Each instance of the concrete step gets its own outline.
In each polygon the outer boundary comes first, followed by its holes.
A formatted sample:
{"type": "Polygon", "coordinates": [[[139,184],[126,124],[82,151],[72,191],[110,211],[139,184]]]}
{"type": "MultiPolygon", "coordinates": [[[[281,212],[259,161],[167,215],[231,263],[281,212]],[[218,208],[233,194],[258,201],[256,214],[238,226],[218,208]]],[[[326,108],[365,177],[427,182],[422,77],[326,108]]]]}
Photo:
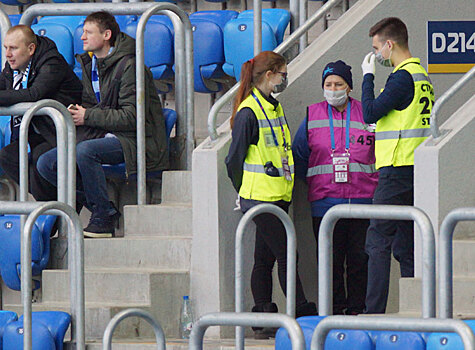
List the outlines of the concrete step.
{"type": "MultiPolygon", "coordinates": [[[[187,270],[129,269],[97,269],[97,270],[85,270],[85,294],[86,302],[119,303],[127,303],[150,304],[153,300],[169,298],[168,292],[177,297],[178,303],[180,303],[180,296],[189,289],[189,273],[187,270]]],[[[43,286],[42,297],[42,302],[64,302],[70,300],[70,291],[69,287],[70,275],[68,270],[44,270],[42,277],[43,286]]]]}
{"type": "Polygon", "coordinates": [[[162,178],[162,203],[170,202],[191,203],[192,199],[192,180],[191,171],[164,171],[162,178]]]}
{"type": "MultiPolygon", "coordinates": [[[[158,349],[154,338],[139,341],[132,339],[129,340],[125,339],[115,340],[113,337],[112,346],[114,350],[153,350],[158,349]]],[[[210,350],[231,350],[235,348],[234,343],[234,339],[214,340],[207,340],[205,339],[203,343],[203,349],[210,350]]],[[[246,344],[245,342],[246,349],[249,348],[255,350],[269,350],[274,349],[275,340],[262,340],[246,339],[246,344]]],[[[187,350],[189,347],[188,340],[176,339],[171,339],[166,341],[166,348],[169,350],[187,350]]],[[[86,346],[86,350],[101,350],[103,349],[101,340],[96,342],[88,342],[86,346]]],[[[65,350],[73,350],[69,343],[65,343],[65,350]]]]}
{"type": "Polygon", "coordinates": [[[453,245],[453,270],[454,276],[471,276],[475,277],[475,258],[472,253],[475,252],[475,240],[454,240],[453,245]]]}
{"type": "MultiPolygon", "coordinates": [[[[454,301],[454,318],[468,319],[475,314],[475,277],[454,277],[454,285],[453,289],[454,301]]],[[[421,278],[401,278],[399,282],[400,297],[399,300],[399,309],[401,313],[412,312],[421,313],[421,278]]]]}
{"type": "Polygon", "coordinates": [[[86,269],[103,268],[135,268],[174,269],[189,269],[190,265],[191,247],[191,238],[187,237],[173,236],[162,236],[158,237],[148,236],[129,236],[125,237],[112,239],[89,239],[85,240],[85,250],[84,252],[86,269]]]}
{"type": "Polygon", "coordinates": [[[135,235],[146,236],[191,236],[192,228],[192,208],[191,203],[166,203],[158,205],[129,205],[124,207],[124,228],[125,236],[131,236],[135,235]]]}

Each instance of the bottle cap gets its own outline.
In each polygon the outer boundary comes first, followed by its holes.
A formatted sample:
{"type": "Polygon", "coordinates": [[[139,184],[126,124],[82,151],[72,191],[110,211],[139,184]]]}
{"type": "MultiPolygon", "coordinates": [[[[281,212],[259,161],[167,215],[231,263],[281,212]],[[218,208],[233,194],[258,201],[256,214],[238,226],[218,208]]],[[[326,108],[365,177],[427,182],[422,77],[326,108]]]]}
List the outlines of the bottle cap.
{"type": "Polygon", "coordinates": [[[183,300],[188,300],[189,298],[189,296],[183,296],[183,300]]]}

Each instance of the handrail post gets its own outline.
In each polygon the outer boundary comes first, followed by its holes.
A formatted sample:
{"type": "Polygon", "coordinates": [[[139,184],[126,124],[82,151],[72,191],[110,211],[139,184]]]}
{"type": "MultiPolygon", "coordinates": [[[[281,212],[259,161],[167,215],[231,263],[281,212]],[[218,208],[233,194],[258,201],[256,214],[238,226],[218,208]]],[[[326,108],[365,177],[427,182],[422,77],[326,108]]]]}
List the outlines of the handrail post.
{"type": "Polygon", "coordinates": [[[475,221],[475,208],[459,208],[453,210],[447,214],[442,223],[440,228],[439,239],[439,317],[443,319],[448,319],[453,317],[453,254],[452,250],[453,244],[453,237],[455,228],[458,222],[463,221],[475,221]]]}
{"type": "MultiPolygon", "coordinates": [[[[246,212],[241,219],[236,230],[235,277],[235,311],[239,313],[243,312],[244,299],[243,292],[244,288],[242,279],[243,269],[243,251],[242,247],[246,228],[253,218],[263,213],[275,215],[283,224],[286,230],[287,242],[287,275],[286,298],[286,314],[291,317],[295,317],[295,307],[297,252],[297,244],[295,228],[290,218],[286,212],[278,206],[271,204],[260,204],[253,207],[246,212]]],[[[236,349],[244,349],[244,329],[241,327],[236,327],[236,349]]]]}
{"type": "Polygon", "coordinates": [[[126,318],[136,316],[145,319],[152,327],[154,331],[156,339],[157,345],[157,350],[165,350],[166,346],[165,335],[162,328],[158,322],[154,318],[150,313],[144,310],[136,308],[131,308],[122,311],[115,315],[109,322],[104,332],[103,339],[103,350],[112,350],[112,344],[111,346],[113,332],[120,322],[126,318]]]}
{"type": "Polygon", "coordinates": [[[253,13],[254,35],[254,56],[257,56],[262,50],[262,0],[253,0],[253,13]]]}
{"type": "Polygon", "coordinates": [[[31,300],[32,286],[31,263],[31,233],[37,218],[42,214],[63,216],[68,221],[69,227],[69,240],[74,241],[74,249],[70,267],[70,276],[72,328],[72,340],[76,342],[78,350],[85,350],[85,332],[84,275],[84,247],[82,225],[78,215],[74,209],[66,204],[61,202],[10,202],[0,201],[0,214],[13,214],[28,215],[22,232],[21,255],[21,288],[22,304],[24,308],[24,345],[23,349],[31,350],[31,300]]]}
{"type": "MultiPolygon", "coordinates": [[[[11,22],[8,16],[3,9],[0,9],[0,38],[2,43],[6,42],[5,41],[6,32],[11,28],[11,22]]],[[[2,44],[1,51],[1,59],[0,61],[2,69],[5,65],[6,61],[6,50],[4,46],[2,44]]]]}
{"type": "MultiPolygon", "coordinates": [[[[186,137],[185,155],[187,169],[191,169],[191,156],[194,146],[194,127],[193,78],[193,48],[191,23],[186,13],[175,4],[167,3],[159,3],[152,6],[145,11],[142,15],[137,26],[136,43],[136,68],[137,90],[136,100],[137,110],[137,201],[140,206],[146,203],[146,192],[145,188],[146,174],[145,153],[146,155],[145,138],[145,87],[144,64],[144,35],[146,23],[152,15],[158,13],[166,15],[172,20],[174,27],[177,26],[175,34],[175,54],[177,62],[175,81],[175,90],[178,92],[177,97],[177,109],[183,108],[183,113],[178,113],[179,119],[177,126],[179,132],[183,126],[185,131],[186,137]],[[176,22],[175,14],[181,20],[176,22]]],[[[181,136],[178,131],[177,136],[181,136]]]]}
{"type": "Polygon", "coordinates": [[[365,316],[366,317],[350,316],[329,316],[319,322],[313,334],[310,350],[323,350],[326,338],[330,330],[335,329],[367,330],[390,331],[419,332],[453,332],[458,334],[461,338],[466,350],[470,350],[475,349],[475,338],[471,329],[467,324],[460,320],[445,320],[430,318],[417,319],[411,318],[385,317],[365,316]]]}
{"type": "Polygon", "coordinates": [[[430,118],[430,127],[433,139],[437,139],[442,136],[438,124],[438,115],[441,108],[446,102],[468,82],[475,76],[475,65],[465,74],[453,85],[439,98],[437,100],[432,108],[432,112],[430,118]]]}
{"type": "Polygon", "coordinates": [[[225,312],[221,313],[212,313],[201,316],[194,324],[191,332],[189,344],[189,350],[201,350],[203,347],[203,338],[207,328],[211,326],[233,326],[272,327],[278,328],[283,326],[288,332],[291,342],[293,350],[305,350],[305,342],[303,333],[296,320],[287,315],[271,313],[238,313],[225,312]]]}
{"type": "Polygon", "coordinates": [[[422,285],[422,314],[423,318],[428,318],[435,317],[435,240],[433,228],[429,218],[421,209],[411,206],[385,205],[345,204],[341,204],[330,208],[324,216],[321,223],[318,238],[318,289],[319,315],[324,316],[332,314],[332,254],[333,231],[337,221],[344,218],[349,219],[375,219],[398,220],[410,220],[415,222],[418,227],[422,237],[423,262],[422,285]]]}

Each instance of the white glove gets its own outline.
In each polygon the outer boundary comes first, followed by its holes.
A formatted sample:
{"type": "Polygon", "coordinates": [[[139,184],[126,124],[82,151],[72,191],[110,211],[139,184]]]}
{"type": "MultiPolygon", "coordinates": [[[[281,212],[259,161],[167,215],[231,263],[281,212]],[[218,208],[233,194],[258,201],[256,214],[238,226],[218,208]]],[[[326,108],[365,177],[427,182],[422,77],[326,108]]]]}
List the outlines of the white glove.
{"type": "Polygon", "coordinates": [[[240,201],[240,197],[238,193],[238,196],[235,202],[236,206],[233,210],[236,211],[241,211],[240,201]]]}
{"type": "Polygon", "coordinates": [[[363,72],[363,76],[369,73],[373,74],[374,76],[375,72],[375,55],[372,51],[365,56],[365,57],[361,65],[361,66],[363,72]]]}

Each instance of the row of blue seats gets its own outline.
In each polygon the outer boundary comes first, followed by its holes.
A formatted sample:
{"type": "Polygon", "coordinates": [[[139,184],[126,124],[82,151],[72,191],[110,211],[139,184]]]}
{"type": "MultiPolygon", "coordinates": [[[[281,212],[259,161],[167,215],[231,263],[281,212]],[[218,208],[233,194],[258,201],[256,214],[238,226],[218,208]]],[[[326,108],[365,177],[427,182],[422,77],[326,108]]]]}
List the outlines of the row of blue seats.
{"type": "MultiPolygon", "coordinates": [[[[32,312],[32,348],[44,350],[63,350],[64,336],[71,322],[71,316],[65,312],[53,311],[32,312]]],[[[23,349],[23,315],[19,319],[17,314],[11,311],[6,311],[0,310],[0,349],[7,350],[16,350],[23,349]]]]}
{"type": "MultiPolygon", "coordinates": [[[[463,344],[461,339],[456,333],[429,333],[407,332],[385,331],[345,330],[331,330],[328,335],[325,342],[325,350],[464,350],[463,344]]],[[[306,350],[310,350],[311,342],[315,329],[324,316],[308,316],[297,319],[297,320],[303,332],[306,345],[306,350]]],[[[275,350],[292,350],[290,339],[288,333],[284,328],[280,328],[276,335],[275,350]]],[[[475,320],[467,320],[466,322],[472,329],[475,333],[475,320]]]]}
{"type": "MultiPolygon", "coordinates": [[[[225,73],[239,80],[241,67],[244,62],[253,57],[253,10],[239,12],[224,10],[222,11],[202,11],[194,13],[189,16],[192,25],[194,42],[194,70],[195,80],[194,87],[196,92],[207,93],[214,93],[222,90],[222,79],[226,77],[225,73]]],[[[151,70],[155,80],[164,81],[165,85],[159,89],[161,93],[171,92],[171,84],[174,74],[174,32],[172,23],[168,17],[162,15],[152,16],[147,24],[144,38],[146,43],[145,50],[145,63],[151,70]]],[[[83,53],[83,47],[81,39],[82,31],[82,26],[85,16],[44,16],[32,28],[36,34],[46,36],[55,41],[59,50],[77,74],[81,76],[81,70],[74,58],[75,54],[83,53]]],[[[282,9],[264,9],[262,13],[262,50],[274,50],[283,40],[284,34],[290,20],[290,12],[282,9]]],[[[135,16],[116,16],[121,30],[131,36],[135,37],[139,18],[135,16]]]]}

